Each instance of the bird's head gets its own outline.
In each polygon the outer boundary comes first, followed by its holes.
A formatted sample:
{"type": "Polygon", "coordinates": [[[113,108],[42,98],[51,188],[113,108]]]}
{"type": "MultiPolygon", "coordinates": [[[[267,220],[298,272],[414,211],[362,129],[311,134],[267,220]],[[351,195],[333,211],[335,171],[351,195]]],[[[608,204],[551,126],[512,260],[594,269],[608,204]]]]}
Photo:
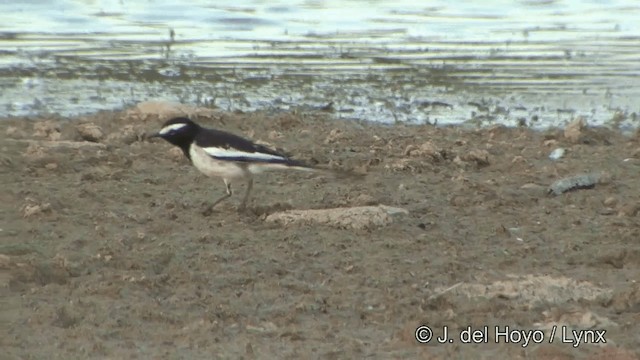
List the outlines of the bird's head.
{"type": "Polygon", "coordinates": [[[200,127],[200,126],[191,120],[185,117],[179,117],[168,120],[164,123],[160,131],[150,136],[151,138],[156,137],[162,138],[175,145],[180,147],[187,146],[193,141],[200,127]]]}

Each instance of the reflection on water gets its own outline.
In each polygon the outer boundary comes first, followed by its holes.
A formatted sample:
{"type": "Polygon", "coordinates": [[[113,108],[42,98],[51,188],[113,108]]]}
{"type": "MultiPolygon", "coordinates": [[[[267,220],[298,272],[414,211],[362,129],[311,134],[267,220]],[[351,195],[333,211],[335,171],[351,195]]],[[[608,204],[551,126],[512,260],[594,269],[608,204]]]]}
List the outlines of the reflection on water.
{"type": "Polygon", "coordinates": [[[640,4],[626,1],[530,0],[494,0],[483,2],[428,1],[421,5],[409,0],[347,1],[280,1],[238,0],[231,6],[203,0],[181,1],[32,0],[20,3],[0,2],[0,108],[8,115],[25,115],[52,111],[66,115],[116,108],[146,99],[163,99],[211,105],[237,110],[308,108],[323,108],[330,103],[336,117],[388,122],[395,121],[457,123],[473,119],[477,123],[499,122],[513,125],[523,121],[537,127],[559,124],[581,114],[593,123],[609,122],[614,116],[633,126],[640,109],[640,21],[640,4]]]}

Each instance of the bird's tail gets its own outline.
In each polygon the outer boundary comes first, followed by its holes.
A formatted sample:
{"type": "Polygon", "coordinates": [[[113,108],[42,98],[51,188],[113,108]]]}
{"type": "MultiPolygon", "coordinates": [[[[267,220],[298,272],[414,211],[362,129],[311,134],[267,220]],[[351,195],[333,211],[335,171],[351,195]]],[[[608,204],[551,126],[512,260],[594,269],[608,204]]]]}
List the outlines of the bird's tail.
{"type": "Polygon", "coordinates": [[[311,171],[315,172],[319,174],[328,176],[333,177],[339,179],[363,179],[366,174],[360,173],[353,170],[340,169],[334,168],[329,168],[317,166],[305,166],[304,168],[300,168],[300,170],[311,171]]]}
{"type": "Polygon", "coordinates": [[[365,174],[359,173],[352,170],[348,170],[323,167],[322,166],[310,165],[302,161],[291,159],[286,159],[286,162],[253,164],[253,166],[259,167],[258,171],[270,169],[293,170],[308,172],[312,172],[321,175],[329,176],[341,179],[359,179],[364,178],[365,174]]]}

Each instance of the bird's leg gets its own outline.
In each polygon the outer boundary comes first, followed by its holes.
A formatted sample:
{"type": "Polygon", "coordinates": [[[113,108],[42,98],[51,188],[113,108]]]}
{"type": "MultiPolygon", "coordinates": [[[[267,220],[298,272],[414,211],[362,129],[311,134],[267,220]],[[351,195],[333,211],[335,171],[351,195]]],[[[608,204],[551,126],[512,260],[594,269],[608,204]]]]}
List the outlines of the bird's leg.
{"type": "Polygon", "coordinates": [[[246,205],[248,201],[250,193],[252,189],[253,185],[253,178],[251,177],[249,177],[247,184],[247,188],[241,204],[240,205],[239,210],[242,211],[246,209],[246,205]]]}
{"type": "Polygon", "coordinates": [[[212,208],[224,200],[228,198],[233,194],[231,186],[231,184],[227,179],[223,179],[224,183],[226,187],[226,194],[221,197],[215,201],[214,202],[211,206],[212,208]]]}
{"type": "Polygon", "coordinates": [[[226,187],[226,194],[219,198],[210,205],[210,206],[202,213],[206,215],[211,214],[212,209],[221,202],[230,197],[233,193],[231,186],[231,184],[227,179],[223,179],[224,182],[226,187]]]}

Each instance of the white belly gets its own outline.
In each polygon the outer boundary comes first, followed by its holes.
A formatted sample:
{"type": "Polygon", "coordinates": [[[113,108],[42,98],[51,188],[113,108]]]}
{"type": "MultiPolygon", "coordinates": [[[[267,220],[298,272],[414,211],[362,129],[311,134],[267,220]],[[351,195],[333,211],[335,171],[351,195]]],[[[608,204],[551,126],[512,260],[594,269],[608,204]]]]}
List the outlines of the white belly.
{"type": "Polygon", "coordinates": [[[189,149],[189,153],[193,164],[199,171],[210,177],[221,177],[229,180],[250,177],[250,173],[240,165],[234,162],[217,160],[213,158],[200,148],[192,145],[189,149]]]}

